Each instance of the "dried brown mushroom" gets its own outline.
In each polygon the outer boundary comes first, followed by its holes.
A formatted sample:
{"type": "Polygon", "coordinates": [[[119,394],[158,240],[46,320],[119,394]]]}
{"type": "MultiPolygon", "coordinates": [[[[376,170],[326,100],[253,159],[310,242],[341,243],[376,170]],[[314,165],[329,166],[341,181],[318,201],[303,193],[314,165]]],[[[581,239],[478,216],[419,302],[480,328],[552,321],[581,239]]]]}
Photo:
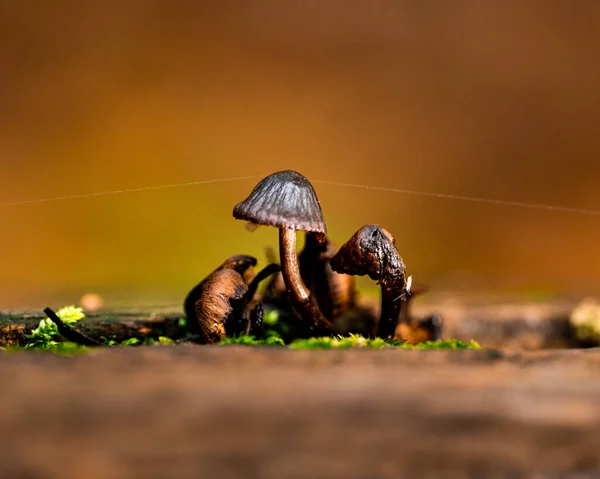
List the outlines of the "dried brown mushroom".
{"type": "Polygon", "coordinates": [[[248,291],[248,287],[241,274],[233,269],[220,269],[208,276],[204,282],[200,297],[195,305],[195,313],[204,343],[212,344],[218,342],[227,336],[227,323],[236,321],[235,314],[240,314],[236,309],[234,300],[241,300],[248,291]]]}
{"type": "Polygon", "coordinates": [[[211,294],[221,294],[213,286],[214,279],[224,276],[215,274],[222,271],[232,271],[239,275],[246,288],[242,298],[231,298],[231,304],[235,311],[230,316],[228,320],[227,336],[244,333],[249,334],[253,326],[252,333],[258,333],[257,328],[261,326],[262,308],[259,304],[251,304],[260,283],[270,275],[279,272],[280,268],[278,264],[269,264],[255,275],[253,268],[257,262],[254,257],[246,255],[237,255],[229,258],[191,290],[185,299],[184,306],[189,330],[193,336],[191,340],[206,340],[206,329],[198,315],[198,303],[202,301],[210,301],[211,294]],[[208,292],[206,291],[209,286],[213,288],[208,292]]]}
{"type": "Polygon", "coordinates": [[[292,303],[302,317],[312,322],[313,327],[319,332],[331,332],[331,323],[319,309],[310,291],[303,282],[300,272],[296,248],[296,234],[297,230],[326,235],[326,227],[317,196],[311,184],[304,176],[293,170],[285,170],[270,175],[262,179],[255,187],[247,198],[234,207],[233,217],[255,224],[279,227],[279,244],[282,275],[292,303]]]}
{"type": "Polygon", "coordinates": [[[386,230],[377,225],[366,225],[359,229],[340,249],[330,262],[332,269],[339,273],[362,276],[367,275],[381,285],[381,312],[376,333],[377,337],[388,339],[394,335],[400,311],[400,306],[407,291],[406,268],[396,248],[394,237],[386,230]]]}
{"type": "Polygon", "coordinates": [[[189,329],[192,334],[201,334],[199,326],[196,320],[196,303],[200,297],[205,286],[205,282],[211,275],[217,271],[225,269],[230,269],[235,271],[241,275],[245,283],[249,284],[255,276],[253,268],[257,263],[256,258],[248,255],[236,255],[227,259],[209,275],[195,286],[187,295],[184,301],[184,309],[189,329]]]}

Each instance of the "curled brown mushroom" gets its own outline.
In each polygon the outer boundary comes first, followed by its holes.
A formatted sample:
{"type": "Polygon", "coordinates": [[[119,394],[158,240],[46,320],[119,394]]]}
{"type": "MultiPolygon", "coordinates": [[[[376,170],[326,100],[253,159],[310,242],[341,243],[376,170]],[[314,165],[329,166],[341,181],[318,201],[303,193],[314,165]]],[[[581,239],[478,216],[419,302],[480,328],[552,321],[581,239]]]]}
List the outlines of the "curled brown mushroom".
{"type": "Polygon", "coordinates": [[[296,234],[297,230],[326,235],[326,227],[318,200],[313,187],[304,176],[293,170],[287,170],[274,173],[262,179],[255,187],[247,198],[236,205],[233,211],[233,217],[255,224],[279,227],[279,244],[282,275],[293,306],[299,311],[302,317],[312,322],[312,327],[319,332],[331,332],[331,323],[321,312],[311,292],[304,283],[300,272],[296,248],[296,234]]]}
{"type": "Polygon", "coordinates": [[[184,309],[189,331],[193,334],[201,334],[198,322],[196,320],[196,303],[202,294],[206,281],[217,271],[225,269],[230,269],[235,271],[241,275],[245,283],[248,285],[255,276],[253,268],[257,263],[256,257],[247,255],[236,255],[227,259],[210,274],[196,285],[187,295],[184,301],[184,309]]]}
{"type": "Polygon", "coordinates": [[[404,299],[407,291],[406,268],[396,248],[394,237],[386,230],[377,225],[366,225],[359,229],[340,249],[330,262],[332,269],[337,272],[352,275],[362,276],[367,275],[381,285],[381,313],[377,327],[376,336],[386,339],[392,338],[396,328],[400,311],[400,304],[404,299]]]}
{"type": "Polygon", "coordinates": [[[199,298],[195,304],[195,312],[198,322],[198,326],[204,343],[212,344],[218,342],[227,336],[228,324],[235,322],[235,300],[241,300],[248,291],[248,286],[244,281],[242,275],[233,269],[221,269],[214,272],[206,278],[199,298]]]}
{"type": "Polygon", "coordinates": [[[259,333],[257,329],[261,326],[262,308],[257,304],[251,304],[261,281],[271,275],[280,271],[279,264],[270,264],[255,274],[253,268],[257,263],[256,258],[248,255],[237,255],[229,258],[191,290],[185,298],[184,305],[189,331],[192,335],[190,341],[206,342],[208,338],[214,338],[214,334],[207,330],[206,315],[200,318],[198,312],[208,307],[210,310],[210,304],[220,304],[219,299],[211,296],[228,294],[228,284],[225,280],[231,281],[240,279],[246,287],[241,297],[234,296],[228,297],[233,310],[227,315],[227,321],[223,320],[228,326],[222,331],[228,336],[240,334],[259,333]],[[230,273],[223,275],[222,271],[235,272],[237,276],[230,273]],[[223,292],[214,284],[220,284],[223,292]],[[205,301],[207,305],[202,304],[205,301]]]}

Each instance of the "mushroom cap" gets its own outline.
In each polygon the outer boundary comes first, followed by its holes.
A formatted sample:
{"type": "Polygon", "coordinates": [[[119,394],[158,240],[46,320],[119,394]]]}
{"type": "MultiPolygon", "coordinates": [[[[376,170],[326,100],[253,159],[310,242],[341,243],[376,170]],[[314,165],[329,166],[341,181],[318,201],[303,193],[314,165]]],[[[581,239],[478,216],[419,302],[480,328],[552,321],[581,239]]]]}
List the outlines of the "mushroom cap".
{"type": "Polygon", "coordinates": [[[314,189],[306,177],[293,170],[287,170],[274,173],[262,179],[254,188],[248,197],[236,205],[233,211],[234,218],[248,221],[255,224],[280,227],[288,227],[298,230],[326,234],[326,227],[319,201],[314,189]]]}
{"type": "Polygon", "coordinates": [[[225,323],[232,313],[234,309],[230,300],[240,300],[248,290],[248,287],[244,281],[243,277],[233,269],[221,269],[212,273],[205,281],[202,293],[195,306],[197,318],[200,324],[200,328],[208,343],[212,343],[217,342],[226,336],[225,327],[225,323]]]}
{"type": "Polygon", "coordinates": [[[386,230],[377,225],[370,224],[362,227],[344,244],[330,262],[332,269],[338,273],[361,276],[366,275],[388,289],[401,289],[405,287],[406,281],[406,268],[396,248],[394,237],[386,230]]]}
{"type": "Polygon", "coordinates": [[[254,267],[257,263],[257,259],[255,257],[248,255],[240,254],[228,258],[216,269],[232,269],[241,274],[246,284],[249,284],[255,276],[254,267]]]}

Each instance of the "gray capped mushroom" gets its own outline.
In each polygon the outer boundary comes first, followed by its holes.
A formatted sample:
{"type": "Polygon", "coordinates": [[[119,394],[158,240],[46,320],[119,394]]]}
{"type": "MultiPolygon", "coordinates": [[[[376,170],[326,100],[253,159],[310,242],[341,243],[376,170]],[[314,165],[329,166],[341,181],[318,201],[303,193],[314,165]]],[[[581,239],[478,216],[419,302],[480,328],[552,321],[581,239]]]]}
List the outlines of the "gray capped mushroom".
{"type": "Polygon", "coordinates": [[[279,243],[282,274],[293,305],[303,317],[311,321],[316,329],[322,332],[331,332],[331,323],[321,312],[309,290],[304,283],[300,273],[296,249],[296,232],[301,231],[322,235],[326,235],[326,227],[320,205],[314,189],[307,178],[292,169],[274,173],[262,179],[254,188],[247,198],[235,206],[233,213],[234,218],[260,225],[274,226],[279,228],[279,243]]]}

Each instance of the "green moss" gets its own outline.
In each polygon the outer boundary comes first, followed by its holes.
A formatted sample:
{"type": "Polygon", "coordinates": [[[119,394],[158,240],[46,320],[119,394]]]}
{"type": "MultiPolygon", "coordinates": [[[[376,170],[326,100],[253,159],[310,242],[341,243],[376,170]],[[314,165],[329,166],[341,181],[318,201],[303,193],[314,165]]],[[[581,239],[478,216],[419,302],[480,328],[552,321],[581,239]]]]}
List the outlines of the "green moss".
{"type": "MultiPolygon", "coordinates": [[[[39,324],[38,328],[34,329],[28,337],[29,340],[25,347],[36,349],[52,349],[61,344],[59,341],[60,336],[56,325],[51,319],[42,319],[39,324]]],[[[73,326],[77,323],[85,318],[82,308],[77,308],[74,306],[67,306],[58,310],[56,314],[63,322],[69,326],[73,326]]]]}
{"type": "Polygon", "coordinates": [[[268,326],[273,326],[278,323],[279,317],[279,313],[277,310],[273,309],[272,310],[268,310],[264,312],[263,317],[263,323],[268,326]]]}
{"type": "Polygon", "coordinates": [[[242,335],[242,336],[230,338],[225,338],[218,344],[223,345],[246,345],[250,346],[263,345],[276,345],[281,346],[285,344],[282,339],[274,336],[263,339],[257,339],[253,336],[249,335],[242,335]]]}
{"type": "Polygon", "coordinates": [[[289,346],[293,349],[336,349],[359,348],[375,349],[390,348],[413,349],[429,350],[434,349],[481,349],[480,345],[474,341],[467,343],[454,339],[446,340],[432,341],[416,345],[412,345],[395,340],[384,340],[380,338],[365,338],[359,335],[351,335],[347,337],[342,336],[313,338],[293,341],[289,346]]]}
{"type": "Polygon", "coordinates": [[[583,343],[597,346],[600,342],[600,305],[596,299],[592,298],[586,298],[572,311],[569,320],[574,337],[583,343]]]}
{"type": "Polygon", "coordinates": [[[600,338],[600,333],[596,324],[590,323],[584,323],[576,325],[573,329],[574,335],[578,340],[583,342],[598,343],[600,338]]]}
{"type": "Polygon", "coordinates": [[[393,345],[392,343],[388,343],[382,339],[378,338],[373,339],[365,338],[359,335],[352,335],[352,334],[346,337],[341,336],[331,337],[320,337],[305,339],[301,339],[295,340],[290,343],[289,347],[293,349],[301,349],[305,350],[310,349],[338,349],[357,348],[361,347],[373,349],[379,349],[393,345]]]}
{"type": "Polygon", "coordinates": [[[23,346],[12,346],[5,348],[1,348],[8,353],[15,353],[27,351],[28,352],[40,352],[51,353],[69,356],[86,353],[90,351],[91,348],[70,342],[59,342],[53,345],[45,345],[41,347],[29,346],[21,347],[23,346]]]}
{"type": "MultiPolygon", "coordinates": [[[[362,348],[373,349],[392,348],[425,350],[440,349],[481,349],[480,345],[474,341],[464,342],[455,339],[432,341],[416,345],[411,345],[395,340],[384,340],[380,338],[367,338],[357,335],[326,337],[316,337],[305,339],[293,339],[300,337],[306,337],[296,331],[293,322],[278,310],[267,310],[262,318],[266,328],[264,337],[259,339],[253,336],[242,336],[224,339],[218,344],[225,345],[238,345],[255,346],[259,345],[282,346],[288,343],[289,348],[297,350],[362,348]]],[[[69,355],[87,352],[90,348],[67,342],[62,342],[56,326],[50,319],[43,319],[29,337],[30,340],[24,348],[12,347],[3,349],[9,352],[24,350],[45,351],[69,355]]],[[[172,339],[161,335],[157,340],[146,338],[143,342],[137,338],[129,338],[118,343],[113,339],[103,338],[105,346],[126,346],[164,344],[175,344],[172,339]]],[[[72,326],[86,317],[80,308],[69,306],[60,309],[57,313],[64,322],[72,326]]],[[[184,325],[180,319],[180,326],[184,325]]]]}
{"type": "MultiPolygon", "coordinates": [[[[298,339],[293,341],[288,345],[290,349],[301,350],[324,349],[341,349],[360,348],[375,349],[390,348],[413,349],[427,350],[436,349],[481,349],[481,347],[477,342],[473,341],[467,343],[455,339],[434,341],[429,342],[416,345],[412,345],[394,340],[387,341],[380,338],[365,338],[359,335],[351,335],[345,337],[341,336],[331,337],[318,337],[306,339],[298,339]]],[[[269,337],[265,339],[257,339],[253,336],[241,336],[233,338],[225,338],[218,344],[225,345],[245,345],[249,346],[264,345],[284,345],[283,339],[275,337],[269,337]]]]}
{"type": "Polygon", "coordinates": [[[400,345],[404,348],[415,349],[422,349],[426,350],[431,349],[482,349],[481,345],[480,345],[475,341],[465,342],[458,340],[454,339],[445,340],[431,341],[414,345],[400,345]]]}

